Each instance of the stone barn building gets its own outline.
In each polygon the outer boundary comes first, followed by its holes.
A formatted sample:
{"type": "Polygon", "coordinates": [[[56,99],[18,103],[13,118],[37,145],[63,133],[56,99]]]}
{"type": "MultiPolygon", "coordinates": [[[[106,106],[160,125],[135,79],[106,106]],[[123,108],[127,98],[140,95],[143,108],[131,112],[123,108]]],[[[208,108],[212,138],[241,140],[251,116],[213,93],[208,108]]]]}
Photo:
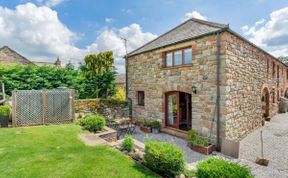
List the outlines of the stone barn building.
{"type": "Polygon", "coordinates": [[[212,138],[219,148],[223,139],[235,141],[240,140],[255,128],[262,127],[262,120],[269,118],[277,113],[279,101],[286,91],[288,70],[287,66],[276,58],[258,47],[230,29],[228,25],[205,21],[192,18],[127,55],[126,59],[127,95],[132,103],[132,118],[137,120],[152,119],[162,120],[162,131],[184,137],[188,130],[194,129],[203,136],[212,138]]]}

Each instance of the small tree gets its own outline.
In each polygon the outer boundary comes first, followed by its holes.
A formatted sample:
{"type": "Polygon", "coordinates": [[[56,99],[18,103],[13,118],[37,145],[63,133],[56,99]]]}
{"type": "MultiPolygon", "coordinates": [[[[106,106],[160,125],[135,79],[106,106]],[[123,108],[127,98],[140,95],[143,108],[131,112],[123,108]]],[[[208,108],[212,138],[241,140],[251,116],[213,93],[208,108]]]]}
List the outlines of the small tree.
{"type": "Polygon", "coordinates": [[[80,93],[80,98],[107,98],[108,96],[112,96],[114,95],[116,91],[115,82],[115,77],[116,73],[113,67],[114,61],[113,52],[109,51],[105,52],[101,52],[97,55],[93,54],[85,56],[84,63],[81,64],[80,68],[82,75],[81,79],[83,81],[79,83],[83,86],[83,90],[80,93]]]}

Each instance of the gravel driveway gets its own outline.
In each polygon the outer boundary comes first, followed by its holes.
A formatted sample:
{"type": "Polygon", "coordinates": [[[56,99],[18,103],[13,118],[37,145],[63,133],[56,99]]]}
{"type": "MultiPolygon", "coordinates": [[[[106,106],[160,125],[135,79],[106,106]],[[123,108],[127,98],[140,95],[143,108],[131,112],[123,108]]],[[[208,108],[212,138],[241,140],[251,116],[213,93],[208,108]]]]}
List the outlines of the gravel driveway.
{"type": "Polygon", "coordinates": [[[278,114],[271,119],[271,122],[266,122],[265,126],[256,130],[250,134],[240,142],[240,154],[239,158],[243,164],[248,164],[252,169],[254,174],[258,177],[264,178],[269,177],[282,178],[288,178],[288,113],[284,114],[278,114]],[[260,156],[261,153],[260,148],[260,133],[261,129],[263,131],[264,153],[264,158],[269,160],[269,166],[267,167],[260,166],[254,163],[257,156],[260,156]]]}

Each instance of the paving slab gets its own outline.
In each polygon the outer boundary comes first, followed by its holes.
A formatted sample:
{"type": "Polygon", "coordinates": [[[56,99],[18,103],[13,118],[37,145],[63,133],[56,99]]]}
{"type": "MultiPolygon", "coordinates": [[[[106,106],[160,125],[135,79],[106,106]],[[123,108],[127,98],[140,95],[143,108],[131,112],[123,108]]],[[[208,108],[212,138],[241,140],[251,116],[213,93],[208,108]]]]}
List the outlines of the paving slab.
{"type": "Polygon", "coordinates": [[[266,122],[264,127],[258,129],[249,134],[247,137],[240,141],[240,147],[239,158],[242,162],[246,163],[250,166],[257,177],[261,177],[265,178],[272,177],[288,177],[288,113],[283,114],[278,114],[272,118],[270,122],[266,122]],[[260,133],[261,129],[263,133],[263,142],[264,158],[269,160],[269,165],[266,167],[255,164],[255,161],[257,157],[261,156],[261,150],[260,133]]]}

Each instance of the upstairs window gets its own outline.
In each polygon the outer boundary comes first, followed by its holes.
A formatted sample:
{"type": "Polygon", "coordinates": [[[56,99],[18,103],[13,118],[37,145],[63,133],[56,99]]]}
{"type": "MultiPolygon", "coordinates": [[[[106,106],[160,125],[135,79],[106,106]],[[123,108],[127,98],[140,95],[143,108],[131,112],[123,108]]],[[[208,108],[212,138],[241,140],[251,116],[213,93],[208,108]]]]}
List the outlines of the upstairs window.
{"type": "Polygon", "coordinates": [[[138,105],[140,106],[144,106],[145,104],[144,99],[145,101],[145,95],[144,91],[138,91],[137,93],[138,97],[137,95],[138,99],[138,105]]]}
{"type": "Polygon", "coordinates": [[[192,64],[192,48],[184,48],[186,49],[182,49],[169,52],[166,53],[165,58],[166,67],[177,66],[188,64],[192,64]]]}

